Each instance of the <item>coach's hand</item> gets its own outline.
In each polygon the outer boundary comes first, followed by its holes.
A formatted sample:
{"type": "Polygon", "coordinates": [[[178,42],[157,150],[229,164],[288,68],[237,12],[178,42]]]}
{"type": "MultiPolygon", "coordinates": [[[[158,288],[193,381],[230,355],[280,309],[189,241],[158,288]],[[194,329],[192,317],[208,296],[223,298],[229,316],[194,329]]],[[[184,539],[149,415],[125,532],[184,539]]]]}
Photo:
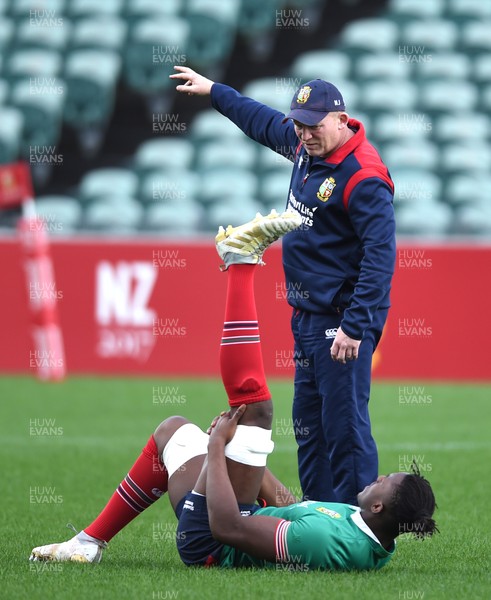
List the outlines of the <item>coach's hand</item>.
{"type": "Polygon", "coordinates": [[[215,440],[219,440],[226,444],[234,437],[238,422],[246,410],[247,406],[244,404],[239,407],[231,415],[231,411],[223,412],[211,429],[210,443],[215,440]]]}
{"type": "Polygon", "coordinates": [[[336,336],[331,347],[331,357],[333,360],[344,364],[348,361],[357,359],[358,357],[359,347],[362,341],[352,339],[342,331],[341,327],[338,327],[336,336]]]}
{"type": "Polygon", "coordinates": [[[180,84],[176,87],[177,91],[191,95],[209,95],[214,82],[197,73],[188,67],[182,66],[174,66],[174,69],[179,73],[170,74],[170,78],[184,81],[186,83],[180,84]]]}

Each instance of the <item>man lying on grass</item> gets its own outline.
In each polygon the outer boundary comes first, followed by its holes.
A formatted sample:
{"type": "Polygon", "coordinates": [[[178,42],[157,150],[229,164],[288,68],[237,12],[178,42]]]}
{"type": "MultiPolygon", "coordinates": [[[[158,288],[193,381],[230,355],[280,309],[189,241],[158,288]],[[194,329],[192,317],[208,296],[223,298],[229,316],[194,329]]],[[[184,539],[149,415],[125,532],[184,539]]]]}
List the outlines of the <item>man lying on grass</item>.
{"type": "Polygon", "coordinates": [[[309,500],[300,502],[266,469],[266,460],[273,448],[271,434],[273,406],[264,373],[254,293],[254,277],[257,264],[262,264],[262,253],[273,242],[302,223],[297,213],[287,212],[280,215],[274,212],[265,217],[259,215],[251,222],[236,228],[220,229],[216,239],[217,249],[228,275],[225,317],[220,355],[222,379],[229,399],[230,410],[215,418],[207,434],[183,417],[171,417],[159,425],[133,466],[98,517],[85,529],[67,542],[37,547],[32,550],[30,560],[99,562],[108,542],[135,517],[167,492],[178,520],[176,540],[179,553],[185,565],[236,567],[271,567],[336,570],[378,569],[389,561],[395,550],[394,540],[401,533],[411,532],[419,537],[431,536],[437,530],[433,517],[435,499],[430,484],[416,471],[382,476],[357,494],[358,506],[309,500]],[[263,498],[262,507],[256,501],[263,498]]]}

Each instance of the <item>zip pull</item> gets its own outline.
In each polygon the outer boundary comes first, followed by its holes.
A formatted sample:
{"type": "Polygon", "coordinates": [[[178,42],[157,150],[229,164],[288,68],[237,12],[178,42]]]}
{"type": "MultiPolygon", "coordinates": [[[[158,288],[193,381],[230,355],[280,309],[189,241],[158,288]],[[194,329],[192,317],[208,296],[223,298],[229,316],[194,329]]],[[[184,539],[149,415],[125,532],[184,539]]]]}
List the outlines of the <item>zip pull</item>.
{"type": "Polygon", "coordinates": [[[307,172],[303,179],[302,183],[302,187],[306,182],[307,180],[310,175],[310,171],[312,164],[312,157],[310,156],[308,156],[305,161],[307,164],[307,172]]]}

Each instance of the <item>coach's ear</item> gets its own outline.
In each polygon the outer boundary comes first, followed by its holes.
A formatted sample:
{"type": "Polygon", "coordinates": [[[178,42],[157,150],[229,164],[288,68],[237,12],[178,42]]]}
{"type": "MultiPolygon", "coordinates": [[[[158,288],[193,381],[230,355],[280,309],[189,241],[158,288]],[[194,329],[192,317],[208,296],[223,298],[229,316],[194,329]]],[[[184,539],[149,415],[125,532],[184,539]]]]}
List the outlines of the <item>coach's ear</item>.
{"type": "Polygon", "coordinates": [[[338,113],[338,120],[339,128],[341,129],[345,127],[347,127],[349,120],[350,119],[349,114],[343,111],[338,113]]]}

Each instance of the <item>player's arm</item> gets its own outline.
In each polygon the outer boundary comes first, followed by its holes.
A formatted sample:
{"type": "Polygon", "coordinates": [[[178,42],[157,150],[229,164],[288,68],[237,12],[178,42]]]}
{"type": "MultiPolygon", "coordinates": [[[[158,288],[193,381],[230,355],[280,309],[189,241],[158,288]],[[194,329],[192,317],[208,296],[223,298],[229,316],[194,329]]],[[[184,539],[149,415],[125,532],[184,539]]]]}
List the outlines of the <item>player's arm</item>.
{"type": "Polygon", "coordinates": [[[214,108],[229,119],[249,137],[293,161],[298,141],[292,122],[283,123],[284,114],[268,106],[242,95],[234,89],[226,85],[214,82],[202,76],[188,67],[182,66],[174,66],[176,72],[168,77],[182,82],[176,87],[177,91],[191,95],[210,95],[212,104],[214,108]]]}
{"type": "MultiPolygon", "coordinates": [[[[266,505],[278,507],[290,505],[299,501],[283,483],[276,478],[268,468],[265,468],[262,482],[258,497],[265,501],[266,505]]],[[[207,432],[210,435],[221,417],[225,415],[227,411],[222,411],[219,416],[214,417],[207,432]]]]}
{"type": "Polygon", "coordinates": [[[225,446],[233,437],[238,421],[245,410],[244,404],[233,415],[227,413],[219,418],[211,434],[208,449],[208,459],[206,489],[206,494],[210,528],[214,538],[222,543],[232,546],[257,558],[275,562],[276,556],[276,545],[275,541],[276,531],[282,520],[274,517],[265,516],[243,517],[239,511],[235,494],[228,474],[225,453],[225,446]]]}

